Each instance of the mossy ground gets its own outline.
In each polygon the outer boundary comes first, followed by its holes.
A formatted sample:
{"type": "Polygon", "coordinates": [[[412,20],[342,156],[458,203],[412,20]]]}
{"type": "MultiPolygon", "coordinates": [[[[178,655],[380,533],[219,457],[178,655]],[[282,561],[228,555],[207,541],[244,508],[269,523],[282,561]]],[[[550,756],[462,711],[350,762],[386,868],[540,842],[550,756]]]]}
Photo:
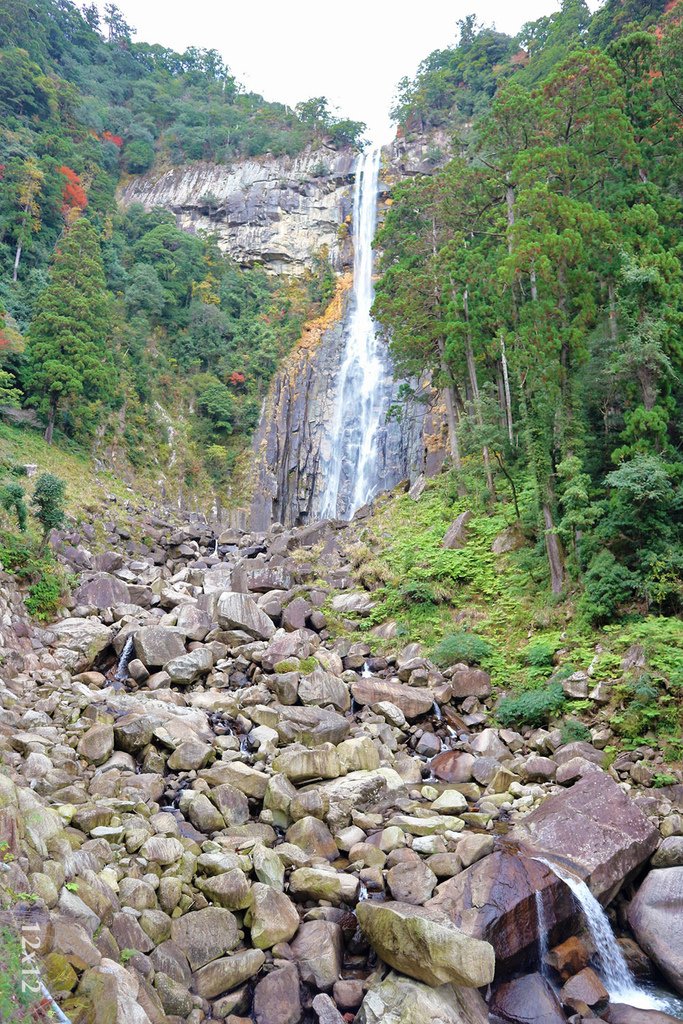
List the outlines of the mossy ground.
{"type": "Polygon", "coordinates": [[[34,1024],[38,1021],[45,1021],[52,1019],[38,1009],[42,996],[31,991],[36,985],[34,973],[26,976],[22,960],[23,954],[20,939],[9,928],[1,928],[0,933],[0,1020],[5,1024],[34,1024]],[[22,985],[22,977],[26,977],[26,984],[22,985]]]}
{"type": "MultiPolygon", "coordinates": [[[[671,761],[681,758],[681,708],[683,704],[683,622],[677,618],[633,615],[603,627],[594,627],[577,611],[578,581],[558,598],[549,592],[543,553],[529,544],[502,556],[492,551],[493,540],[515,520],[512,505],[503,503],[488,509],[456,494],[448,474],[432,480],[418,502],[406,494],[380,500],[372,516],[355,527],[355,540],[348,551],[357,581],[372,591],[376,604],[371,614],[351,629],[347,617],[328,615],[334,633],[372,641],[373,649],[393,652],[416,640],[431,652],[444,637],[472,630],[486,641],[490,649],[477,660],[490,674],[497,690],[513,694],[544,687],[552,674],[589,669],[593,684],[603,681],[615,683],[610,707],[623,746],[659,741],[671,761]],[[442,546],[443,537],[457,515],[469,508],[473,511],[463,549],[446,551],[442,546]],[[643,647],[647,667],[641,672],[625,673],[621,659],[634,644],[643,647]],[[382,640],[373,634],[374,628],[389,621],[397,622],[396,639],[382,640]],[[641,674],[647,676],[649,688],[637,694],[641,674]]],[[[592,701],[566,701],[563,718],[582,717],[590,723],[599,709],[592,701]]]]}

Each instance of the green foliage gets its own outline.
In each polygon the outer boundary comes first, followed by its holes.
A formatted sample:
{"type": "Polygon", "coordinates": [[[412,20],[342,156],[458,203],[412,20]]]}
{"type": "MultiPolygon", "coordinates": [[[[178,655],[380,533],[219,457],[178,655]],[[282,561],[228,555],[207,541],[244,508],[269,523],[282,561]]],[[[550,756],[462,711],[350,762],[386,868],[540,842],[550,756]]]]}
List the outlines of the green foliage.
{"type": "Polygon", "coordinates": [[[448,667],[458,662],[465,662],[469,664],[479,664],[486,661],[491,652],[491,645],[482,637],[472,632],[465,630],[459,630],[444,637],[441,641],[430,653],[430,657],[436,665],[442,668],[448,667]]]}
{"type": "Polygon", "coordinates": [[[37,479],[31,502],[32,513],[41,525],[43,532],[43,542],[44,544],[51,530],[58,529],[64,523],[64,514],[65,482],[51,473],[44,473],[37,479]]]}
{"type": "Polygon", "coordinates": [[[561,731],[561,740],[562,744],[566,744],[579,741],[587,742],[591,742],[591,734],[589,729],[581,722],[571,718],[563,723],[561,731]]]}
{"type": "Polygon", "coordinates": [[[4,926],[0,930],[0,1019],[6,1024],[30,1024],[37,1019],[38,1005],[42,997],[42,993],[30,991],[35,985],[34,979],[38,976],[32,974],[27,985],[22,985],[22,979],[25,975],[26,965],[23,961],[23,952],[20,938],[10,929],[4,926]]]}
{"type": "Polygon", "coordinates": [[[679,781],[677,777],[669,773],[656,773],[652,779],[652,784],[654,788],[662,788],[674,785],[679,781]]]}
{"type": "Polygon", "coordinates": [[[547,725],[550,719],[560,714],[565,703],[566,699],[560,683],[552,683],[543,689],[529,690],[514,697],[507,697],[501,700],[496,710],[496,715],[500,723],[504,726],[518,726],[525,725],[533,727],[547,725]]]}
{"type": "Polygon", "coordinates": [[[69,579],[51,554],[37,551],[31,542],[7,537],[0,549],[0,562],[6,570],[14,574],[20,583],[27,588],[24,604],[29,614],[41,621],[50,621],[54,619],[68,589],[69,579]]]}
{"type": "Polygon", "coordinates": [[[25,494],[23,488],[18,484],[14,482],[0,483],[0,505],[6,512],[11,513],[15,516],[18,526],[21,532],[25,532],[27,524],[28,515],[28,511],[25,500],[25,494]]]}
{"type": "Polygon", "coordinates": [[[554,639],[544,638],[540,638],[528,644],[524,652],[524,658],[527,664],[538,669],[551,669],[554,657],[558,644],[554,639]]]}

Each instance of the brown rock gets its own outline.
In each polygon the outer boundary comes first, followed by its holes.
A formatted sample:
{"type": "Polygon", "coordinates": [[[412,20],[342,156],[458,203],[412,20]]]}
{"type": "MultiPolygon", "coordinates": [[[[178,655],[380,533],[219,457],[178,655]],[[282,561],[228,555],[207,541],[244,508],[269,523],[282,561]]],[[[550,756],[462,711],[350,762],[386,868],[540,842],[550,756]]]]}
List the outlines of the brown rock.
{"type": "Polygon", "coordinates": [[[298,1024],[302,1015],[298,972],[294,964],[288,964],[264,976],[255,987],[253,1009],[256,1024],[298,1024]]]}
{"type": "Polygon", "coordinates": [[[329,990],[339,978],[342,966],[343,946],[342,928],[334,922],[322,920],[314,920],[302,924],[291,946],[292,953],[299,970],[302,980],[320,990],[329,990]]]}
{"type": "Polygon", "coordinates": [[[603,1011],[609,1003],[609,993],[595,972],[590,967],[586,967],[568,980],[563,987],[560,993],[561,1004],[579,1013],[586,1005],[597,1014],[603,1011]]]}
{"type": "Polygon", "coordinates": [[[497,989],[489,1006],[492,1023],[509,1022],[509,1024],[566,1024],[566,1017],[556,996],[548,982],[539,974],[535,973],[520,977],[501,985],[497,989]]]}
{"type": "Polygon", "coordinates": [[[455,783],[468,782],[472,777],[472,770],[475,760],[472,754],[456,751],[445,751],[431,760],[431,770],[435,777],[443,781],[455,783]]]}
{"type": "Polygon", "coordinates": [[[430,711],[433,707],[434,697],[431,690],[378,678],[362,678],[351,684],[351,689],[354,700],[359,704],[364,706],[384,701],[389,701],[399,708],[408,719],[416,718],[430,711]]]}
{"type": "Polygon", "coordinates": [[[488,698],[492,692],[490,675],[481,669],[473,668],[460,668],[455,671],[451,679],[451,687],[452,697],[456,700],[461,700],[471,696],[479,698],[488,698]]]}
{"type": "Polygon", "coordinates": [[[571,976],[577,974],[587,966],[590,959],[590,952],[584,943],[576,936],[571,937],[549,951],[545,958],[546,963],[557,971],[561,978],[566,981],[571,976]]]}

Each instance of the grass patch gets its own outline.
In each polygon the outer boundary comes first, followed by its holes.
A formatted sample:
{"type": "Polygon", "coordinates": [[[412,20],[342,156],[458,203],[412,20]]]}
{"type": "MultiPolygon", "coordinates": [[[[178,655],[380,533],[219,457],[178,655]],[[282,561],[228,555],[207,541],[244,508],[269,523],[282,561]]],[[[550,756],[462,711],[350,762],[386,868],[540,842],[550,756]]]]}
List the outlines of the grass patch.
{"type": "Polygon", "coordinates": [[[23,954],[21,941],[9,928],[3,927],[0,931],[0,1020],[5,1024],[33,1024],[39,1019],[36,1009],[41,1000],[40,994],[31,993],[30,989],[35,987],[35,976],[32,972],[29,976],[24,973],[22,960],[23,954]],[[22,977],[26,977],[26,984],[22,986],[22,977]]]}

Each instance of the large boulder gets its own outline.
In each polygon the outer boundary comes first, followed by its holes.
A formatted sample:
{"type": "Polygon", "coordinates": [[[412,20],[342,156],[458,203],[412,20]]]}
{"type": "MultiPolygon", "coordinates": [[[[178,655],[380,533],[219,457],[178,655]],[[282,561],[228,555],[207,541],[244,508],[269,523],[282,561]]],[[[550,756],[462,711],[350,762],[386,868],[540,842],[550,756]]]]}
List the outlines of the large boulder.
{"type": "Polygon", "coordinates": [[[434,700],[434,695],[428,688],[416,687],[378,678],[362,678],[352,684],[351,688],[353,697],[358,705],[370,705],[384,701],[389,701],[401,710],[406,718],[412,719],[427,713],[433,708],[434,700]]]}
{"type": "Polygon", "coordinates": [[[184,634],[180,631],[170,627],[160,626],[144,626],[135,633],[134,643],[136,656],[147,668],[164,666],[168,662],[185,654],[184,634]]]}
{"type": "Polygon", "coordinates": [[[73,597],[76,605],[82,605],[99,609],[111,608],[116,605],[129,603],[130,599],[128,586],[121,580],[106,572],[99,572],[92,576],[80,585],[74,593],[73,597]]]}
{"type": "Polygon", "coordinates": [[[327,743],[338,744],[347,737],[351,726],[348,720],[336,712],[313,706],[308,707],[275,705],[271,709],[278,715],[274,725],[282,743],[300,743],[309,747],[315,747],[327,743]]]}
{"type": "Polygon", "coordinates": [[[512,837],[541,854],[560,857],[572,862],[577,872],[586,882],[595,896],[607,903],[614,897],[626,879],[632,876],[657,848],[659,831],[607,773],[589,773],[571,788],[548,798],[513,830],[512,837]]]}
{"type": "Polygon", "coordinates": [[[92,618],[85,619],[73,617],[61,620],[51,626],[51,632],[55,634],[57,647],[64,649],[59,655],[60,663],[69,670],[80,670],[89,666],[101,651],[108,646],[112,639],[112,630],[96,619],[92,618]]]}
{"type": "Polygon", "coordinates": [[[269,639],[277,630],[272,621],[259,607],[253,598],[245,594],[234,592],[225,592],[220,595],[217,605],[217,616],[219,624],[223,627],[229,629],[241,629],[258,639],[269,639]]]}
{"type": "Polygon", "coordinates": [[[141,983],[137,977],[112,960],[102,959],[100,964],[86,971],[83,975],[77,991],[77,998],[91,1009],[87,1018],[93,1024],[150,1024],[150,1019],[140,1004],[141,983]]]}
{"type": "Polygon", "coordinates": [[[365,900],[356,907],[356,915],[361,929],[379,957],[401,972],[433,986],[451,983],[477,988],[492,983],[495,971],[495,957],[493,948],[489,943],[473,938],[454,926],[446,914],[435,908],[416,907],[410,904],[398,902],[377,903],[365,900]]]}
{"type": "Polygon", "coordinates": [[[371,988],[367,993],[355,1019],[355,1024],[424,1024],[429,1021],[438,1024],[489,1024],[488,1009],[481,995],[476,989],[459,987],[448,984],[435,988],[392,971],[384,979],[380,984],[371,988]]]}
{"type": "Polygon", "coordinates": [[[440,884],[435,897],[426,904],[445,912],[454,925],[470,936],[489,942],[493,945],[499,966],[507,968],[520,964],[536,953],[538,938],[538,897],[542,900],[546,927],[551,935],[554,930],[559,938],[559,926],[578,915],[570,890],[543,864],[533,859],[498,850],[472,864],[468,869],[440,884]]]}
{"type": "Polygon", "coordinates": [[[467,529],[468,524],[472,518],[472,511],[466,510],[457,517],[448,529],[442,541],[442,547],[446,549],[461,549],[466,545],[468,532],[467,529]]]}
{"type": "Polygon", "coordinates": [[[171,660],[165,664],[164,669],[171,678],[171,682],[177,685],[189,685],[201,676],[207,674],[213,666],[213,658],[210,650],[207,646],[202,646],[171,660]]]}
{"type": "Polygon", "coordinates": [[[217,907],[207,907],[187,914],[172,921],[171,932],[173,941],[187,957],[190,967],[194,971],[232,951],[239,944],[240,938],[236,919],[230,911],[217,907]]]}
{"type": "Polygon", "coordinates": [[[683,993],[683,866],[653,869],[647,875],[630,906],[628,916],[629,922],[641,947],[657,965],[662,973],[679,992],[683,993]]]}

